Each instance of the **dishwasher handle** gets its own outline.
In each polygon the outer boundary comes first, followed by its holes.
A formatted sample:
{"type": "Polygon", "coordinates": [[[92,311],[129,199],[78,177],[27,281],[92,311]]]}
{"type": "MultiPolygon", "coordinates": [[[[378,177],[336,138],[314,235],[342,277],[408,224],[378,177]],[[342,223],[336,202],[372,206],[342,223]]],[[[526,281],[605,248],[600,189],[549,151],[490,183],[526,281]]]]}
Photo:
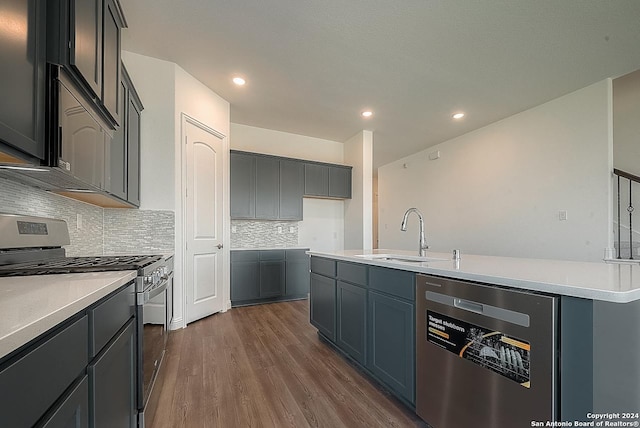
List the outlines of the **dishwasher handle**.
{"type": "Polygon", "coordinates": [[[484,306],[481,304],[462,299],[458,298],[454,298],[454,306],[461,309],[480,314],[484,314],[484,306]]]}

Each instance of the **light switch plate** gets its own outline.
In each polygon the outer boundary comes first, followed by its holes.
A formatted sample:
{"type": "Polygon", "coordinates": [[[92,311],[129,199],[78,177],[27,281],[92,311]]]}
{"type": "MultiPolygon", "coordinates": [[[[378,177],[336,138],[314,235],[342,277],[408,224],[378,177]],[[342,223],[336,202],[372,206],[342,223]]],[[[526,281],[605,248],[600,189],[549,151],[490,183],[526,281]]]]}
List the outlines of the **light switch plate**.
{"type": "Polygon", "coordinates": [[[558,216],[559,214],[559,220],[562,221],[566,221],[568,219],[568,215],[566,210],[560,210],[558,216]]]}

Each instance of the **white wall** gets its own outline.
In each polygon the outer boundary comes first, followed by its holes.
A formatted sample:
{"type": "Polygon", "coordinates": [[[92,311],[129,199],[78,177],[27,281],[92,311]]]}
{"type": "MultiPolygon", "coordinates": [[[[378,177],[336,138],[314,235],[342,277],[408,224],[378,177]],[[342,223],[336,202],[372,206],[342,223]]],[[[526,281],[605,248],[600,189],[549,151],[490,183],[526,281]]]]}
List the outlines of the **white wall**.
{"type": "Polygon", "coordinates": [[[604,248],[611,245],[611,216],[610,211],[612,151],[611,130],[611,79],[593,85],[379,168],[380,247],[417,250],[418,244],[417,220],[411,217],[407,233],[399,232],[402,215],[407,208],[415,206],[425,215],[427,241],[432,250],[449,252],[456,247],[464,253],[524,257],[597,261],[603,257],[604,248]],[[559,221],[558,210],[568,210],[568,221],[559,221]],[[440,150],[441,159],[429,160],[428,154],[440,150]]]}
{"type": "Polygon", "coordinates": [[[175,210],[174,156],[175,138],[174,106],[175,102],[175,64],[154,58],[122,50],[122,59],[131,77],[135,87],[143,103],[144,108],[141,121],[141,136],[140,195],[141,209],[154,210],[175,210]]]}
{"type": "Polygon", "coordinates": [[[613,80],[613,106],[614,164],[615,168],[640,176],[640,70],[613,80]]]}
{"type": "MultiPolygon", "coordinates": [[[[175,245],[174,288],[174,321],[173,328],[184,327],[184,283],[183,279],[184,247],[182,195],[183,184],[182,171],[182,113],[187,114],[213,129],[227,136],[230,132],[230,104],[175,64],[129,52],[123,51],[123,60],[146,109],[142,112],[141,129],[141,209],[168,210],[175,212],[175,245]]],[[[223,265],[225,270],[223,274],[224,282],[222,286],[223,298],[227,305],[230,300],[229,283],[229,238],[227,220],[229,216],[228,198],[225,197],[224,217],[225,245],[223,265]]],[[[228,139],[225,139],[224,170],[222,174],[224,182],[223,186],[225,194],[229,192],[228,173],[228,139]]]]}
{"type": "Polygon", "coordinates": [[[371,250],[373,246],[372,219],[373,203],[372,199],[373,193],[373,175],[372,171],[373,157],[373,133],[369,131],[361,131],[344,143],[344,156],[346,164],[353,166],[352,175],[352,198],[344,201],[345,215],[344,213],[345,230],[344,249],[360,249],[371,250]]]}
{"type": "Polygon", "coordinates": [[[233,123],[231,123],[231,149],[238,150],[308,160],[339,164],[343,162],[343,143],[273,130],[233,123]]]}
{"type": "MultiPolygon", "coordinates": [[[[344,145],[338,142],[239,124],[231,123],[231,134],[230,143],[231,149],[300,159],[342,164],[344,156],[343,151],[344,145]]],[[[344,201],[338,200],[303,198],[303,221],[298,222],[298,244],[319,251],[335,251],[344,249],[344,201]]]]}

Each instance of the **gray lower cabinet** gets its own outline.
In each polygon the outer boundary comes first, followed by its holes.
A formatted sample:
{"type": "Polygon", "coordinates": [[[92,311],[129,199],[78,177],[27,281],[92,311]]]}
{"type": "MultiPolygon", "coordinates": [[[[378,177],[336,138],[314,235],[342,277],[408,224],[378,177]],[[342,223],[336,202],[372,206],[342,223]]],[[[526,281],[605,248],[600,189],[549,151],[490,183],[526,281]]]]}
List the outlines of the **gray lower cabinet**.
{"type": "Polygon", "coordinates": [[[306,253],[307,250],[299,250],[285,250],[285,257],[286,262],[285,267],[285,295],[298,298],[305,297],[309,292],[309,257],[306,253]]]}
{"type": "Polygon", "coordinates": [[[281,296],[284,292],[285,266],[284,260],[280,260],[276,261],[260,261],[260,280],[259,282],[260,286],[260,298],[265,298],[281,296]]]}
{"type": "Polygon", "coordinates": [[[23,350],[0,361],[0,427],[17,427],[44,426],[50,428],[65,427],[135,427],[137,412],[135,394],[136,377],[134,313],[135,304],[133,291],[134,287],[132,283],[125,286],[52,329],[23,350]]]}
{"type": "Polygon", "coordinates": [[[336,332],[336,280],[332,278],[326,277],[312,272],[310,275],[310,322],[325,336],[335,342],[336,332]]]}
{"type": "Polygon", "coordinates": [[[368,310],[369,324],[368,329],[369,347],[367,367],[370,371],[398,394],[412,404],[415,404],[415,347],[414,304],[395,297],[369,290],[368,310]]]}
{"type": "Polygon", "coordinates": [[[339,347],[345,351],[358,362],[364,365],[366,361],[367,327],[367,289],[338,280],[337,283],[337,318],[336,341],[339,347]]]}
{"type": "Polygon", "coordinates": [[[410,272],[335,260],[313,256],[311,260],[311,288],[310,303],[311,323],[338,348],[358,363],[373,377],[389,388],[392,393],[411,405],[415,405],[415,274],[410,272]]]}
{"type": "Polygon", "coordinates": [[[260,298],[260,272],[259,251],[231,251],[231,300],[233,305],[245,301],[252,301],[260,298]]]}
{"type": "Polygon", "coordinates": [[[88,377],[85,375],[82,379],[63,400],[61,403],[43,423],[41,428],[85,428],[89,426],[89,396],[88,377]]]}
{"type": "Polygon", "coordinates": [[[137,424],[135,363],[136,359],[135,348],[135,336],[134,319],[129,322],[88,368],[90,384],[90,400],[92,404],[90,415],[92,426],[97,428],[126,427],[135,428],[137,424]]]}
{"type": "Polygon", "coordinates": [[[236,306],[286,300],[290,300],[306,298],[309,291],[309,258],[306,254],[307,249],[290,249],[288,250],[239,250],[231,251],[231,300],[232,306],[236,306]]]}

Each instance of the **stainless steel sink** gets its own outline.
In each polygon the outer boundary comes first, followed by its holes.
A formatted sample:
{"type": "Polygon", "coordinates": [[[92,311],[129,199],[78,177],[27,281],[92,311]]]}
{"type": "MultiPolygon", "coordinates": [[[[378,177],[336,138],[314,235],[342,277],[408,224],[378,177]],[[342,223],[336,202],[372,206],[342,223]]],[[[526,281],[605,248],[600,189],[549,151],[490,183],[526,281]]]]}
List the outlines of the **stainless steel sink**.
{"type": "Polygon", "coordinates": [[[405,262],[418,263],[429,262],[442,261],[446,261],[449,259],[437,258],[433,257],[415,256],[400,254],[386,253],[388,254],[367,254],[355,255],[355,257],[358,257],[371,260],[379,260],[390,261],[405,262]]]}

